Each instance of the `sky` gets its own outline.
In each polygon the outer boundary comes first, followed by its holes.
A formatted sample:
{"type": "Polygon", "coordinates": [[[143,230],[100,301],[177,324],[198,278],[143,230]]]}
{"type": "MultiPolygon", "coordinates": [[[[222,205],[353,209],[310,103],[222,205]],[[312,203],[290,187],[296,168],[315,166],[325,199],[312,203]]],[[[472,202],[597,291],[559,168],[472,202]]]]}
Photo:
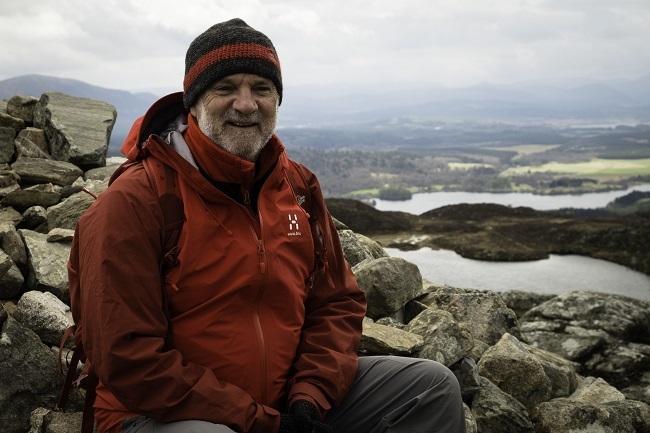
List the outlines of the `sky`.
{"type": "Polygon", "coordinates": [[[238,17],[271,38],[281,61],[284,86],[312,87],[315,92],[326,92],[330,89],[386,89],[435,85],[462,87],[484,82],[505,83],[535,80],[637,78],[650,72],[650,0],[336,0],[323,1],[295,0],[55,0],[0,0],[0,80],[26,74],[39,74],[76,79],[98,86],[132,91],[159,88],[180,90],[184,72],[185,50],[194,38],[215,23],[238,17]]]}

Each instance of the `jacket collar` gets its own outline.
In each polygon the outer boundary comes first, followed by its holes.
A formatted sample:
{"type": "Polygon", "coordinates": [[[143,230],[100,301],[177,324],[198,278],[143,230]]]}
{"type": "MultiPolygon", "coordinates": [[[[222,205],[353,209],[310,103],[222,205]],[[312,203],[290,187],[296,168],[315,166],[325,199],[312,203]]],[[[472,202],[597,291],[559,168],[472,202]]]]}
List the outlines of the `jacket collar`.
{"type": "MultiPolygon", "coordinates": [[[[274,166],[284,151],[284,147],[275,134],[271,138],[260,154],[256,164],[241,159],[225,151],[213,143],[201,132],[191,116],[183,106],[183,92],[178,92],[166,96],[158,100],[149,108],[145,115],[135,121],[121,148],[123,154],[130,160],[136,160],[145,157],[148,151],[142,144],[151,136],[164,135],[163,139],[175,149],[170,153],[179,153],[182,158],[195,168],[199,165],[210,177],[219,182],[236,183],[248,188],[258,179],[274,166]],[[186,143],[168,143],[172,138],[176,141],[187,141],[187,147],[191,152],[177,152],[186,143]],[[202,155],[197,158],[199,146],[211,150],[207,156],[202,155]],[[167,129],[170,124],[176,122],[177,130],[171,132],[167,129]]],[[[162,140],[157,140],[160,145],[162,140]]]]}
{"type": "Polygon", "coordinates": [[[215,144],[200,130],[193,116],[188,114],[188,127],[183,136],[196,161],[205,174],[214,181],[220,182],[240,184],[246,188],[250,187],[258,178],[273,167],[284,150],[283,146],[274,134],[262,150],[256,163],[245,160],[231,154],[215,144]]]}

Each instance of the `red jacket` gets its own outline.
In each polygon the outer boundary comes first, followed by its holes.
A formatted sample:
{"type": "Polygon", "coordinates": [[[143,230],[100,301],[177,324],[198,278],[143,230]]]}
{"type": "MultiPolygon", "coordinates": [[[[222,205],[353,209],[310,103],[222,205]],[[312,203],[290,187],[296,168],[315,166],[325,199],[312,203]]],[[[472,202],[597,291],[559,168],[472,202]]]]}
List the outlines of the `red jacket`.
{"type": "Polygon", "coordinates": [[[321,226],[327,251],[326,272],[317,278],[311,290],[307,286],[314,269],[314,247],[308,214],[298,205],[286,173],[290,163],[279,140],[274,136],[264,149],[256,166],[218,149],[220,178],[214,181],[240,184],[245,195],[251,190],[258,190],[257,214],[219,189],[156,134],[149,137],[144,146],[136,146],[144,132],[165,120],[182,99],[182,94],[173,94],[157,102],[143,118],[137,120],[123,147],[132,158],[151,154],[176,170],[186,219],[179,242],[179,263],[160,276],[163,235],[163,218],[156,189],[150,185],[141,163],[123,173],[97,200],[78,222],[69,264],[70,278],[78,278],[82,290],[71,297],[74,318],[83,328],[85,350],[100,380],[95,408],[100,431],[119,431],[122,419],[143,414],[164,422],[199,419],[226,425],[239,432],[271,432],[279,430],[279,414],[296,395],[316,403],[322,412],[340,403],[355,377],[365,298],[343,256],[336,230],[328,213],[315,175],[307,179],[313,203],[312,220],[321,226]],[[162,290],[163,284],[172,320],[173,347],[165,346],[168,323],[163,307],[162,290]]]}

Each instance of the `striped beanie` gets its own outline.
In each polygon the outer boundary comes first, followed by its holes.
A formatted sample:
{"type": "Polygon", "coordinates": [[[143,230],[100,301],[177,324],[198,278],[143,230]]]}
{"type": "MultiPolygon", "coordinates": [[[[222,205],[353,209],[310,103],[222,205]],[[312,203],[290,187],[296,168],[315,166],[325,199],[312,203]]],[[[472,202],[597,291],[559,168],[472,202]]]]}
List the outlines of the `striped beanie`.
{"type": "Polygon", "coordinates": [[[227,76],[240,73],[250,73],[269,79],[274,83],[279,95],[279,102],[282,102],[282,80],[279,60],[273,44],[267,36],[247,25],[243,20],[236,18],[228,21],[216,24],[197,37],[190,45],[186,54],[183,102],[187,109],[194,105],[196,101],[203,92],[214,83],[227,76]]]}

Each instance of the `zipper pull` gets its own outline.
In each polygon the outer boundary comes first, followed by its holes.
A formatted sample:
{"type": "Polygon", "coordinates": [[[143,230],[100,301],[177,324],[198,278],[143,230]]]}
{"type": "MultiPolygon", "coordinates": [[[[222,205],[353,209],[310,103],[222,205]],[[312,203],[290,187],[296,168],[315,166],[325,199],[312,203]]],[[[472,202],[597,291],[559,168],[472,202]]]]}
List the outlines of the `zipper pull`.
{"type": "Polygon", "coordinates": [[[249,191],[248,189],[244,189],[243,192],[243,198],[244,202],[246,205],[250,205],[251,203],[249,191]]]}
{"type": "Polygon", "coordinates": [[[258,240],[258,253],[260,257],[260,270],[261,274],[265,274],[266,268],[264,258],[265,251],[264,246],[262,240],[258,240]]]}

